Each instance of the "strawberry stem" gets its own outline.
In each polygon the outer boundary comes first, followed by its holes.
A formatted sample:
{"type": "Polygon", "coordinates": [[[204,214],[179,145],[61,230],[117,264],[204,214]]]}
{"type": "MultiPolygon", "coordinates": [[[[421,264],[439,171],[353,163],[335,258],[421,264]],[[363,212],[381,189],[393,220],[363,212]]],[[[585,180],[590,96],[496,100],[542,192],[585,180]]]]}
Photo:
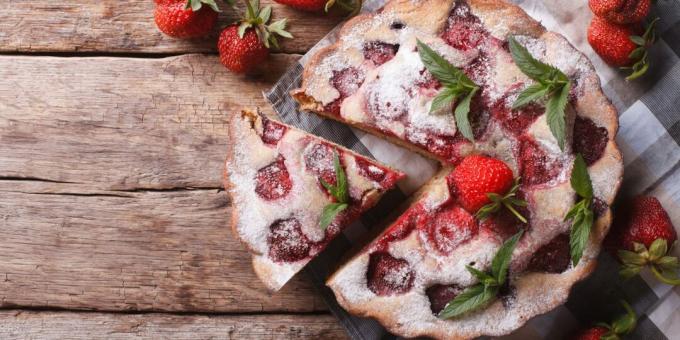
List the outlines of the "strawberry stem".
{"type": "Polygon", "coordinates": [[[506,201],[504,201],[502,202],[505,207],[523,223],[527,224],[527,219],[521,215],[521,213],[516,210],[511,204],[506,201]]]}
{"type": "Polygon", "coordinates": [[[671,285],[675,286],[680,285],[680,278],[670,278],[664,275],[656,266],[652,265],[650,268],[655,277],[660,281],[669,285],[671,285]]]}

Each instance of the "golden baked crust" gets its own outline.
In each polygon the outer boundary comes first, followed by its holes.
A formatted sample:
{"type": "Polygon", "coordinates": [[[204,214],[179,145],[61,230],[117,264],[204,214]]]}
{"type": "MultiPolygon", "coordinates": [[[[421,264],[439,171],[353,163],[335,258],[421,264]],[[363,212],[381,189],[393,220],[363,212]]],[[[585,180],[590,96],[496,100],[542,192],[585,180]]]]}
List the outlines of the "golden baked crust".
{"type": "MultiPolygon", "coordinates": [[[[517,6],[501,0],[468,0],[469,7],[494,37],[505,41],[508,36],[526,36],[546,46],[542,58],[549,63],[577,65],[569,76],[576,80],[576,97],[572,103],[571,127],[576,116],[590,119],[599,127],[607,130],[607,142],[602,156],[588,167],[596,196],[607,204],[607,210],[595,221],[586,253],[579,265],[560,274],[532,273],[522,275],[517,282],[517,305],[508,309],[502,308],[499,301],[481,313],[498,314],[498,323],[474,324],[486,319],[478,315],[454,321],[432,320],[413,324],[404,315],[404,308],[411,312],[402,295],[391,297],[367,297],[363,300],[348,296],[347,283],[342,273],[350,272],[347,266],[367,261],[367,254],[359,252],[329,278],[327,284],[335,292],[338,302],[351,313],[375,318],[392,332],[406,337],[425,336],[452,339],[465,339],[485,335],[497,336],[507,334],[523,325],[531,317],[547,312],[565,302],[573,284],[588,276],[595,269],[597,253],[611,223],[611,212],[609,208],[620,186],[623,173],[623,160],[615,140],[618,127],[617,112],[601,90],[599,79],[591,63],[559,34],[549,32],[517,6]],[[575,60],[563,60],[565,55],[575,60]],[[513,315],[504,318],[503,313],[513,315]]],[[[402,139],[384,133],[369,124],[348,120],[326,111],[326,107],[338,95],[329,83],[328,74],[323,72],[324,62],[328,58],[341,58],[349,65],[357,65],[359,52],[348,41],[356,30],[361,30],[361,36],[368,41],[377,37],[390,44],[393,40],[392,33],[386,32],[384,18],[389,17],[418,28],[422,32],[434,34],[440,31],[456,1],[450,0],[391,0],[381,11],[360,15],[347,22],[341,30],[337,42],[319,51],[305,67],[301,88],[290,93],[300,104],[301,109],[349,124],[433,158],[445,161],[402,139]]],[[[441,175],[432,180],[424,189],[434,187],[441,181],[441,175]]],[[[570,189],[567,183],[564,194],[570,189]]]]}

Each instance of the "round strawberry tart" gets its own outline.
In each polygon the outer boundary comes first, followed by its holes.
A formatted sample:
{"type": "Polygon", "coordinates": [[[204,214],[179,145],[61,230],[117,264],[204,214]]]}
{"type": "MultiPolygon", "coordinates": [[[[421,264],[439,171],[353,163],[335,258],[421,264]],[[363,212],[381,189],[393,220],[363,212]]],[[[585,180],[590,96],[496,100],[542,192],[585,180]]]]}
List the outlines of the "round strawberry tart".
{"type": "Polygon", "coordinates": [[[339,33],[337,42],[319,51],[305,67],[301,88],[291,93],[303,109],[348,124],[440,161],[443,169],[415,195],[411,202],[383,233],[343,264],[327,281],[341,305],[351,313],[375,318],[395,334],[409,337],[422,336],[456,339],[507,334],[523,325],[529,318],[548,311],[565,302],[573,285],[593,271],[600,246],[611,222],[610,208],[622,180],[623,162],[614,138],[618,128],[617,113],[601,90],[598,76],[590,62],[561,35],[548,31],[518,7],[501,0],[392,0],[376,13],[359,15],[347,22],[339,33]]]}

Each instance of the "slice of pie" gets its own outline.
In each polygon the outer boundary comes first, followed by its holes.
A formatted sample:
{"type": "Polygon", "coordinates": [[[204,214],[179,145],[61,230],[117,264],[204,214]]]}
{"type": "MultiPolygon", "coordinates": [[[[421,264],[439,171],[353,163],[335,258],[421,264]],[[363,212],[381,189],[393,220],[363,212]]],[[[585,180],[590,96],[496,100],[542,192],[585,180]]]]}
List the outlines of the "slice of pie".
{"type": "Polygon", "coordinates": [[[225,172],[225,188],[230,192],[232,199],[232,229],[253,255],[253,266],[257,275],[271,291],[278,290],[328,244],[339,233],[379,200],[383,193],[393,187],[405,175],[338,145],[250,111],[243,111],[232,119],[229,124],[230,139],[233,144],[227,158],[225,172]],[[344,182],[344,197],[339,200],[337,192],[344,182]],[[321,221],[322,216],[326,216],[326,222],[321,221]]]}
{"type": "Polygon", "coordinates": [[[305,67],[301,88],[292,93],[301,108],[349,124],[441,161],[446,168],[422,189],[414,204],[386,231],[342,266],[328,281],[340,304],[352,313],[376,318],[392,332],[406,337],[425,336],[454,339],[507,334],[524,324],[530,318],[555,308],[566,300],[572,285],[593,271],[601,242],[609,228],[611,217],[610,206],[619,188],[624,165],[615,138],[618,127],[617,112],[601,91],[598,77],[590,62],[561,35],[549,32],[518,7],[501,0],[392,0],[376,13],[357,16],[344,25],[336,43],[319,51],[305,67]],[[463,209],[460,193],[448,184],[460,163],[476,153],[504,162],[518,181],[517,195],[528,204],[522,208],[528,223],[520,222],[504,208],[483,220],[475,212],[463,209]],[[450,319],[437,317],[441,310],[463,292],[481,282],[470,270],[488,272],[498,249],[517,230],[524,230],[512,254],[508,277],[496,300],[485,307],[450,319]],[[577,159],[582,159],[593,190],[587,205],[595,220],[577,266],[570,261],[570,235],[575,218],[568,213],[583,201],[570,182],[577,159]],[[455,114],[464,102],[463,95],[442,104],[438,98],[447,91],[457,91],[455,80],[436,75],[423,61],[424,44],[465,76],[470,95],[467,123],[455,114]],[[528,62],[534,69],[518,66],[517,44],[536,62],[528,62]],[[567,103],[561,116],[553,109],[561,100],[567,103]],[[535,97],[517,105],[533,88],[535,97]],[[557,80],[553,88],[543,79],[557,80]]]}

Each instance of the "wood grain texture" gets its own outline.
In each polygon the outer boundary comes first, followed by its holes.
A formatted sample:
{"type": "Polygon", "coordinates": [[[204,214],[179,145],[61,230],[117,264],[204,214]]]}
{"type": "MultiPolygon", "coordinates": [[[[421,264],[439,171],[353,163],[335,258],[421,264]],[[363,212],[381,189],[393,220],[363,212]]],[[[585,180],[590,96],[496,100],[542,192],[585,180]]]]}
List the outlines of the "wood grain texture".
{"type": "Polygon", "coordinates": [[[132,338],[155,339],[165,338],[184,339],[247,339],[262,340],[285,339],[322,339],[326,340],[347,339],[345,332],[330,315],[284,315],[238,316],[205,316],[154,314],[137,314],[129,315],[93,313],[4,311],[0,313],[0,338],[45,339],[128,339],[132,338]]]}
{"type": "Polygon", "coordinates": [[[242,106],[266,105],[261,94],[298,56],[276,55],[261,77],[247,79],[234,76],[225,71],[212,56],[188,55],[161,59],[105,58],[0,57],[0,149],[0,226],[3,231],[0,248],[0,293],[3,307],[22,306],[109,310],[223,311],[230,312],[325,310],[325,306],[304,277],[294,279],[284,290],[273,296],[267,295],[252,272],[248,253],[231,235],[227,222],[230,214],[227,195],[220,191],[224,156],[228,147],[225,124],[230,114],[242,106]]]}
{"type": "MultiPolygon", "coordinates": [[[[196,40],[179,40],[165,36],[156,28],[153,18],[154,1],[142,1],[90,0],[64,2],[45,0],[11,0],[0,3],[0,51],[29,53],[36,52],[168,53],[216,53],[216,43],[220,28],[234,22],[244,13],[243,6],[240,1],[236,12],[223,5],[223,12],[220,16],[217,27],[209,37],[196,40]]],[[[269,0],[263,0],[263,4],[271,4],[273,8],[273,19],[288,18],[290,31],[296,39],[282,39],[281,51],[288,53],[302,53],[315,44],[342,19],[341,17],[307,13],[294,10],[269,0]]]]}
{"type": "Polygon", "coordinates": [[[226,194],[217,190],[179,190],[155,192],[123,192],[103,191],[82,185],[31,181],[1,180],[0,185],[0,229],[4,232],[0,244],[0,307],[27,307],[104,310],[157,311],[259,312],[266,311],[314,312],[327,309],[304,275],[297,276],[280,292],[270,295],[258,281],[250,266],[250,256],[232,235],[227,223],[230,213],[229,202],[226,194]]]}
{"type": "Polygon", "coordinates": [[[228,144],[225,125],[230,115],[244,106],[267,106],[261,94],[298,58],[298,55],[273,55],[267,69],[260,70],[261,76],[246,78],[234,75],[225,70],[214,56],[197,55],[152,59],[95,57],[91,58],[71,58],[0,56],[0,134],[0,177],[27,177],[63,182],[89,184],[103,190],[162,189],[180,187],[221,188],[221,171],[228,144]]]}

